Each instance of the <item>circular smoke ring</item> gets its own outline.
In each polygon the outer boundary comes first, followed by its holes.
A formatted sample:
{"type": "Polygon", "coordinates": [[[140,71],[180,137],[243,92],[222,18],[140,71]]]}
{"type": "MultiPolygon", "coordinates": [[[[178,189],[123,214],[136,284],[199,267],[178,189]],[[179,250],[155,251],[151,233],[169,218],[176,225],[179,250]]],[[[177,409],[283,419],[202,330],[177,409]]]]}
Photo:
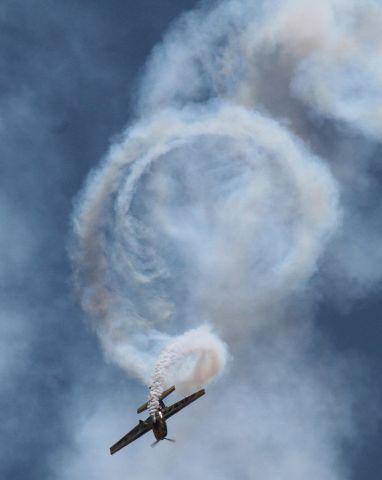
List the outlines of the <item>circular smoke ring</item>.
{"type": "MultiPolygon", "coordinates": [[[[165,110],[129,130],[121,143],[113,147],[100,169],[93,173],[79,202],[75,218],[76,248],[73,255],[77,269],[76,276],[84,307],[92,316],[105,351],[119,365],[151,385],[151,406],[155,406],[173,365],[192,354],[194,358],[193,368],[186,370],[189,378],[177,379],[189,387],[206,384],[224,368],[226,346],[207,328],[192,330],[192,335],[177,337],[185,315],[183,328],[199,326],[200,322],[219,323],[209,300],[230,287],[232,264],[239,265],[250,279],[262,276],[261,282],[276,291],[292,291],[302,285],[314,272],[317,260],[338,220],[337,187],[326,166],[314,156],[285,128],[267,117],[228,103],[211,107],[165,110]],[[182,283],[182,276],[196,278],[196,286],[183,304],[172,296],[174,282],[182,283]],[[175,206],[171,195],[180,195],[176,182],[180,177],[189,196],[182,197],[183,209],[175,206]],[[198,356],[214,359],[214,367],[204,370],[198,356]],[[222,268],[220,258],[229,252],[231,260],[222,268]],[[209,247],[209,255],[199,254],[202,241],[209,247]],[[180,258],[178,272],[172,264],[176,255],[180,258]],[[225,269],[228,284],[220,284],[225,269]],[[261,252],[261,244],[267,244],[267,253],[261,252]],[[151,371],[162,348],[162,353],[151,375],[151,371]],[[167,251],[161,245],[167,243],[171,246],[167,251]],[[190,214],[187,222],[182,218],[190,214]]],[[[224,325],[217,326],[224,332],[224,325]]]]}

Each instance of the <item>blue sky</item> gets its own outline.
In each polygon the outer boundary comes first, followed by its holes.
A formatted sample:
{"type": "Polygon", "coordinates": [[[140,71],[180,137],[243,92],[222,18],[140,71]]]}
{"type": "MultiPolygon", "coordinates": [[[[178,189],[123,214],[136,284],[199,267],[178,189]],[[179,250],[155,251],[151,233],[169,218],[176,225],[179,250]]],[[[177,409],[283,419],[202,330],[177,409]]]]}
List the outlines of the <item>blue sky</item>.
{"type": "MultiPolygon", "coordinates": [[[[0,400],[2,408],[0,470],[4,478],[61,479],[91,476],[97,462],[98,447],[87,451],[83,444],[96,434],[107,455],[110,441],[134,424],[135,402],[146,397],[146,389],[105,358],[72,286],[68,249],[71,241],[71,218],[74,202],[90,170],[95,168],[125,126],[151,105],[137,106],[137,100],[152,79],[148,73],[143,88],[140,83],[148,56],[180,13],[195,8],[196,1],[144,0],[140,2],[111,0],[83,1],[2,0],[0,7],[1,36],[0,103],[1,108],[0,205],[0,291],[2,310],[0,317],[0,400]],[[125,422],[120,414],[125,408],[127,413],[125,422]]],[[[382,436],[378,408],[382,385],[380,380],[382,331],[380,322],[381,290],[379,280],[345,301],[347,285],[333,280],[333,271],[313,279],[317,294],[311,304],[288,306],[294,313],[308,309],[317,333],[307,350],[325,364],[324,375],[330,370],[330,362],[344,363],[344,388],[338,386],[339,380],[327,379],[342,393],[352,385],[357,392],[353,406],[357,433],[342,440],[339,450],[345,478],[372,480],[380,477],[382,436]],[[327,281],[337,293],[330,295],[320,286],[327,281]]],[[[308,141],[317,146],[315,153],[323,156],[336,137],[332,119],[319,119],[303,114],[295,131],[315,131],[308,141]]],[[[381,191],[380,170],[376,161],[372,166],[373,196],[355,190],[362,208],[376,213],[367,219],[374,227],[370,249],[379,239],[380,230],[378,213],[381,191]]],[[[112,472],[127,471],[133,461],[139,462],[153,452],[143,449],[116,460],[119,470],[109,462],[99,466],[100,479],[112,472]]],[[[345,146],[353,151],[371,151],[377,159],[381,151],[378,140],[370,141],[357,131],[345,146]]],[[[267,330],[254,343],[261,351],[271,341],[267,330]]],[[[275,104],[265,102],[265,108],[277,115],[275,104]]],[[[206,478],[216,478],[205,462],[206,478]]],[[[215,388],[224,395],[224,380],[215,388]]],[[[182,466],[175,459],[176,471],[181,476],[182,466]]],[[[337,251],[335,247],[325,262],[330,262],[337,251]]],[[[316,374],[318,370],[312,361],[311,370],[316,374]]],[[[238,474],[232,466],[231,476],[238,474]]],[[[256,410],[249,413],[256,417],[256,410]]]]}

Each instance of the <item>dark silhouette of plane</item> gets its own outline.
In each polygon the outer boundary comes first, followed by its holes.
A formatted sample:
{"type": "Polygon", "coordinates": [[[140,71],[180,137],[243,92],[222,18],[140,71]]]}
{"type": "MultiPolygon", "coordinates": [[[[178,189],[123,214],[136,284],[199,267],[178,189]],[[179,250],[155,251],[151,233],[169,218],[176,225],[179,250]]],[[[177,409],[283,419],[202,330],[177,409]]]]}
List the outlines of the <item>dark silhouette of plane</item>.
{"type": "MultiPolygon", "coordinates": [[[[167,438],[167,427],[166,420],[175,414],[185,407],[205,394],[205,389],[200,390],[169,406],[165,406],[163,399],[173,392],[176,389],[174,385],[162,393],[159,402],[159,406],[157,410],[144,421],[140,420],[137,426],[135,427],[110,448],[110,453],[113,454],[134,441],[146,433],[152,430],[156,440],[152,446],[156,445],[161,440],[166,440],[174,442],[174,440],[167,438]]],[[[148,402],[147,402],[137,409],[137,413],[141,413],[148,408],[148,402]]]]}

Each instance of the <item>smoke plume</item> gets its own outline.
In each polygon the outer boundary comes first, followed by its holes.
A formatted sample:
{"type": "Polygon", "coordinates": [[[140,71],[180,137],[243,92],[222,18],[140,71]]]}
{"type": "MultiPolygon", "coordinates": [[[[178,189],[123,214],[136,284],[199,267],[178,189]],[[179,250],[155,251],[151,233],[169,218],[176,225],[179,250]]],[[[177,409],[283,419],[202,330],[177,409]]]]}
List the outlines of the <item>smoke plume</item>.
{"type": "MultiPolygon", "coordinates": [[[[224,384],[244,395],[246,413],[256,404],[257,411],[275,420],[259,422],[260,432],[255,441],[264,478],[279,478],[281,468],[283,478],[333,479],[342,475],[339,463],[341,442],[352,433],[351,405],[346,388],[339,379],[346,369],[323,357],[313,362],[310,349],[316,334],[310,319],[314,300],[321,295],[334,296],[346,290],[347,301],[375,285],[382,275],[377,261],[381,256],[381,248],[365,251],[363,246],[372,236],[373,217],[360,214],[360,206],[352,193],[356,190],[371,203],[375,200],[370,193],[374,146],[381,136],[382,56],[382,10],[378,2],[366,0],[325,0],[316,5],[300,0],[276,1],[226,0],[184,15],[172,28],[147,63],[137,102],[137,117],[110,150],[100,166],[91,173],[74,212],[74,240],[71,252],[83,308],[91,319],[107,357],[152,388],[150,399],[153,410],[164,387],[176,382],[186,391],[205,385],[224,370],[228,348],[233,360],[224,384]],[[269,451],[282,458],[281,467],[269,467],[269,451]],[[294,457],[302,445],[306,451],[302,464],[294,457]],[[342,405],[341,412],[334,408],[333,391],[342,405]],[[276,436],[276,420],[282,423],[280,435],[276,436]]],[[[220,461],[222,440],[209,434],[213,456],[204,460],[206,470],[220,461]]],[[[233,452],[245,478],[254,478],[242,457],[244,439],[239,436],[233,452]]],[[[237,432],[237,414],[228,423],[230,432],[237,432]]],[[[255,419],[247,419],[248,436],[255,430],[255,419]]],[[[232,404],[237,404],[238,394],[226,394],[232,404]]],[[[216,410],[221,411],[220,394],[215,397],[216,410]]],[[[226,469],[219,478],[233,478],[226,469]]]]}

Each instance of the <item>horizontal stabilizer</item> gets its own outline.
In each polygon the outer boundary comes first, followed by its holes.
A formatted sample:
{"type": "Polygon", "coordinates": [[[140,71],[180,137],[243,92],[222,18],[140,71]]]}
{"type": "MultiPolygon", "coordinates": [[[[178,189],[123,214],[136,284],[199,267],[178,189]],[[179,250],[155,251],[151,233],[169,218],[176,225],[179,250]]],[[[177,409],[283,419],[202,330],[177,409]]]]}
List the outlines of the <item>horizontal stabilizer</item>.
{"type": "MultiPolygon", "coordinates": [[[[162,400],[172,393],[174,390],[175,392],[175,386],[172,386],[163,392],[160,397],[160,400],[162,400]]],[[[145,403],[137,409],[137,412],[138,414],[143,412],[144,411],[148,408],[148,402],[145,403]]]]}

